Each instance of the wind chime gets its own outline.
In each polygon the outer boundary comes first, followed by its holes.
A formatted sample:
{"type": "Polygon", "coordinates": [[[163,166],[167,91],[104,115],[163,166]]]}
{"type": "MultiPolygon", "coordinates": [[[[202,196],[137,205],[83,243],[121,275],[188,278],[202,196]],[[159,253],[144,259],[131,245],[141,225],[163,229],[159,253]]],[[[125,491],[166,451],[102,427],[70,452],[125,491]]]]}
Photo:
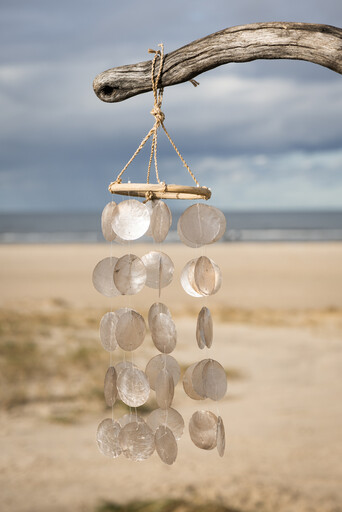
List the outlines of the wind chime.
{"type": "MultiPolygon", "coordinates": [[[[133,353],[143,342],[147,332],[145,319],[139,312],[127,307],[107,312],[100,321],[100,338],[103,348],[110,353],[110,364],[104,379],[104,396],[107,406],[112,407],[112,417],[104,419],[98,426],[96,437],[99,450],[104,455],[115,459],[121,454],[134,461],[146,460],[156,450],[162,461],[170,466],[177,459],[177,442],[183,434],[184,420],[178,411],[171,407],[175,388],[180,378],[180,366],[171,354],[176,345],[177,335],[175,323],[167,306],[159,301],[150,306],[147,320],[153,342],[159,353],[148,362],[144,371],[134,363],[133,353]],[[144,419],[137,413],[137,408],[147,403],[153,389],[158,407],[144,419]],[[130,408],[130,412],[115,421],[113,406],[118,398],[130,408]],[[112,353],[118,346],[125,352],[125,360],[112,365],[112,353]],[[131,353],[131,360],[127,360],[126,351],[131,353]]],[[[172,218],[170,208],[160,199],[210,199],[211,193],[207,187],[201,187],[172,140],[164,124],[165,117],[161,110],[163,89],[158,87],[164,60],[163,44],[161,50],[156,52],[152,62],[152,85],[154,97],[154,107],[151,112],[155,118],[155,123],[129,161],[109,188],[111,193],[144,198],[143,202],[130,198],[119,203],[111,202],[104,207],[101,221],[104,238],[110,242],[129,243],[145,235],[151,236],[156,243],[163,243],[171,226],[172,218]],[[196,187],[169,185],[160,181],[157,162],[157,130],[162,127],[174,149],[196,183],[196,187]],[[122,183],[121,176],[150,138],[152,142],[146,183],[122,183]],[[153,158],[158,183],[150,184],[150,171],[153,158]],[[155,79],[155,67],[158,57],[161,62],[155,79]]],[[[136,294],[146,286],[157,289],[160,297],[161,289],[169,285],[173,278],[174,264],[166,253],[152,250],[141,258],[133,254],[127,254],[119,258],[111,255],[98,263],[93,272],[93,283],[96,290],[107,297],[136,294]]],[[[177,229],[180,240],[189,247],[196,248],[216,242],[223,236],[226,226],[225,216],[217,208],[201,203],[195,203],[184,211],[179,220],[177,229]]],[[[203,400],[208,398],[216,402],[224,397],[227,387],[226,373],[220,363],[209,357],[191,365],[185,372],[183,379],[184,392],[193,400],[203,400]]],[[[217,292],[221,285],[221,273],[217,264],[210,258],[203,255],[188,261],[181,274],[181,284],[186,293],[194,297],[207,297],[217,292]]],[[[225,432],[222,418],[207,410],[199,410],[192,415],[189,424],[190,438],[196,446],[205,450],[217,448],[219,455],[223,456],[225,448],[225,432]]],[[[195,338],[200,349],[211,347],[213,340],[213,326],[211,314],[207,307],[202,307],[198,314],[195,338]]]]}

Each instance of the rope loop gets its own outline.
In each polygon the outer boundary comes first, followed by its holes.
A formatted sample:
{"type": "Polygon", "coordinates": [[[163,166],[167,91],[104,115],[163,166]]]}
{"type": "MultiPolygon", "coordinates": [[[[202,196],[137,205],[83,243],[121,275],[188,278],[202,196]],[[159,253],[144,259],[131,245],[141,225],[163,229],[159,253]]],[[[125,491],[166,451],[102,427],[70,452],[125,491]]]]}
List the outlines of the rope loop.
{"type": "Polygon", "coordinates": [[[152,191],[147,191],[145,194],[146,201],[145,199],[144,203],[145,203],[153,199],[154,195],[152,191]]]}
{"type": "MultiPolygon", "coordinates": [[[[158,88],[161,78],[164,61],[164,46],[162,42],[161,44],[157,45],[162,49],[158,50],[148,49],[148,53],[154,53],[151,65],[151,80],[154,99],[154,105],[150,113],[154,116],[155,120],[154,125],[142,141],[136,151],[117,177],[115,183],[121,183],[121,177],[122,175],[144,146],[152,135],[152,139],[151,150],[147,173],[147,183],[149,183],[152,160],[154,160],[154,163],[156,178],[159,184],[162,184],[159,177],[157,158],[157,136],[158,128],[162,127],[172,146],[197,186],[201,186],[200,185],[193,173],[183,158],[168,132],[164,124],[165,120],[165,115],[161,109],[163,98],[163,87],[158,88]],[[160,62],[156,78],[155,73],[156,62],[159,57],[160,62]]],[[[146,192],[145,196],[147,201],[153,198],[153,193],[146,192]]]]}

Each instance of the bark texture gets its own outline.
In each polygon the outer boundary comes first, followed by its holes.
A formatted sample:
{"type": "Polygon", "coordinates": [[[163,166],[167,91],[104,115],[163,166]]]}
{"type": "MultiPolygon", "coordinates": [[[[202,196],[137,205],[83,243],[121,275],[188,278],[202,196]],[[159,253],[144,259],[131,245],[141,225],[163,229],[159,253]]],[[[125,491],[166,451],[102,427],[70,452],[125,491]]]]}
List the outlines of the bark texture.
{"type": "MultiPolygon", "coordinates": [[[[197,40],[170,53],[166,54],[160,84],[165,87],[191,80],[200,74],[221,65],[233,62],[247,62],[258,59],[291,59],[309,61],[323,66],[342,74],[342,29],[331,26],[318,24],[277,22],[244,25],[228,28],[197,40]]],[[[151,60],[140,63],[113,68],[103,72],[96,77],[93,84],[94,90],[99,99],[106,102],[118,102],[139,94],[152,90],[151,83],[151,60]]]]}

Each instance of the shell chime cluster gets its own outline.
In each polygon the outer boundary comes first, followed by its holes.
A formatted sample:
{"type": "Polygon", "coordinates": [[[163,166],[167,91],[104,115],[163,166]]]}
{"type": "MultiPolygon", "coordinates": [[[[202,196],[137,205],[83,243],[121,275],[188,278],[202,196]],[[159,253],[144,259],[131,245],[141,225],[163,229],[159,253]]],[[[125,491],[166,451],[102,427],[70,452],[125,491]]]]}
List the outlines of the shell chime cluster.
{"type": "MultiPolygon", "coordinates": [[[[104,395],[107,406],[112,407],[112,417],[102,420],[97,431],[97,442],[99,449],[105,456],[116,458],[121,454],[134,461],[146,460],[156,450],[162,461],[170,465],[177,459],[177,442],[183,434],[184,421],[179,412],[172,408],[174,390],[181,376],[180,366],[171,353],[176,348],[177,336],[175,323],[167,306],[159,301],[150,306],[147,320],[153,343],[160,353],[149,361],[144,371],[134,364],[133,356],[108,367],[104,381],[104,395]],[[144,419],[137,412],[136,408],[146,404],[153,389],[158,407],[144,419]],[[114,421],[113,408],[117,398],[134,410],[114,421]]],[[[169,285],[173,278],[174,266],[169,256],[162,252],[153,250],[140,258],[133,254],[127,254],[119,258],[113,256],[105,258],[97,264],[93,272],[93,283],[96,290],[107,297],[136,294],[145,286],[160,290],[169,285]]],[[[102,231],[106,240],[127,243],[147,234],[157,243],[163,242],[171,226],[172,216],[168,207],[162,200],[149,200],[146,204],[134,199],[128,199],[117,204],[113,202],[107,204],[102,213],[102,231]]],[[[111,353],[119,347],[124,351],[133,353],[143,342],[147,332],[145,318],[132,308],[125,307],[105,313],[100,322],[100,339],[104,349],[111,353]]],[[[178,233],[182,243],[194,248],[213,243],[222,237],[226,226],[225,216],[216,208],[197,202],[184,211],[178,222],[178,233]]],[[[183,375],[183,386],[187,395],[194,400],[210,399],[216,401],[223,398],[227,390],[226,372],[219,362],[209,358],[191,365],[183,375]]],[[[214,261],[204,255],[189,261],[181,273],[181,284],[188,294],[195,297],[207,297],[217,292],[221,284],[221,271],[214,261]]],[[[225,446],[225,434],[222,418],[207,410],[199,410],[192,415],[189,424],[190,437],[197,447],[207,450],[217,447],[219,454],[223,457],[225,446]]],[[[196,338],[199,349],[211,347],[213,340],[213,327],[211,314],[207,307],[202,307],[197,318],[196,338]]]]}

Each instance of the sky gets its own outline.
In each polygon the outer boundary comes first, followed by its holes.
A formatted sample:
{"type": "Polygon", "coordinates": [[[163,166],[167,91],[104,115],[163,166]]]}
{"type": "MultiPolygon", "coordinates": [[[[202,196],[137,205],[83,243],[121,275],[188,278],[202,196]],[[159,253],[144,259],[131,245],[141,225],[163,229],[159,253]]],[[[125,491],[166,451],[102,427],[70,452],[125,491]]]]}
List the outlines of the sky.
{"type": "MultiPolygon", "coordinates": [[[[91,83],[97,74],[109,68],[151,59],[147,51],[163,41],[166,54],[196,39],[230,26],[267,21],[296,21],[328,24],[342,27],[342,8],[340,0],[290,0],[283,2],[276,0],[175,0],[171,1],[61,0],[1,0],[0,12],[0,212],[89,211],[101,210],[111,198],[107,188],[131,156],[154,122],[150,112],[153,105],[152,92],[117,103],[103,103],[94,94],[91,83]]],[[[200,87],[194,88],[189,82],[165,89],[163,106],[167,129],[201,184],[212,188],[212,204],[228,210],[313,210],[342,208],[342,76],[318,65],[300,61],[259,61],[225,65],[198,76],[200,87]]],[[[158,164],[161,177],[167,183],[192,184],[191,179],[161,131],[158,140],[158,164]]],[[[145,182],[149,151],[147,147],[125,173],[126,180],[145,182]]]]}

